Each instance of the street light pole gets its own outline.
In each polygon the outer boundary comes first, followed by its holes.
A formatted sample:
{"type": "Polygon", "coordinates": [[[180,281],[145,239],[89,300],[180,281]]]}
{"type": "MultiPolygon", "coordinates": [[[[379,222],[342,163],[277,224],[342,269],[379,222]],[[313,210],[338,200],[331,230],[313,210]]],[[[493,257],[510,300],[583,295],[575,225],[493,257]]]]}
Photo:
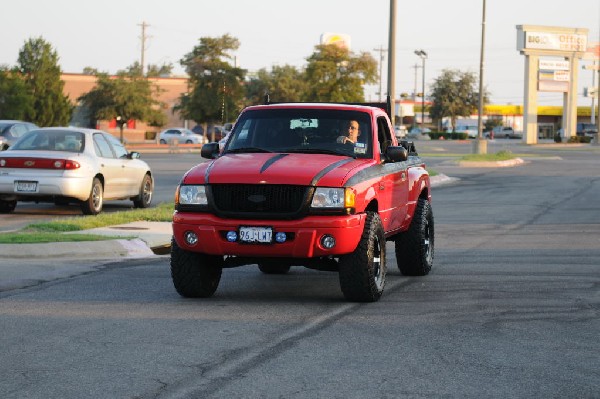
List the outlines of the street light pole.
{"type": "Polygon", "coordinates": [[[483,110],[483,103],[484,99],[483,92],[484,57],[485,39],[486,10],[486,0],[483,0],[482,27],[480,61],[479,83],[478,104],[478,134],[475,145],[476,147],[474,152],[478,154],[487,154],[487,142],[483,138],[483,124],[482,120],[483,110]]]}
{"type": "Polygon", "coordinates": [[[422,99],[421,122],[421,132],[422,134],[424,129],[424,125],[425,95],[425,61],[427,58],[427,54],[424,50],[420,49],[421,50],[415,50],[414,53],[421,58],[422,62],[422,99]]]}

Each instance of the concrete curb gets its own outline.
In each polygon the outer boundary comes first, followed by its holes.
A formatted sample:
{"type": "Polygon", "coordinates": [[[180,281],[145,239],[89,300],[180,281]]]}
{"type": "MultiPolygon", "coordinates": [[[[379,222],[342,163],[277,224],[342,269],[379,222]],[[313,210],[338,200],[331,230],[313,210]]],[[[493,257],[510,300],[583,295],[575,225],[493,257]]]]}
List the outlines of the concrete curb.
{"type": "Polygon", "coordinates": [[[462,167],[511,167],[517,166],[527,163],[523,159],[519,158],[509,160],[501,161],[457,161],[457,164],[462,167]]]}

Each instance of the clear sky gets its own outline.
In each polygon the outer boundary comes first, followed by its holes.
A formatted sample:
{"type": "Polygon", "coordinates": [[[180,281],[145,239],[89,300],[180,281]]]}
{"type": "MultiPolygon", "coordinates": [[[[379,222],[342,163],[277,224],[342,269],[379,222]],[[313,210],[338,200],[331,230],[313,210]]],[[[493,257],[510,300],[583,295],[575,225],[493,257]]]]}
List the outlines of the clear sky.
{"type": "MultiPolygon", "coordinates": [[[[178,61],[197,44],[200,37],[216,37],[228,33],[240,40],[241,46],[235,54],[239,66],[252,71],[277,65],[303,66],[324,32],[350,34],[352,51],[369,51],[379,61],[378,47],[388,48],[389,0],[307,0],[294,1],[276,0],[169,0],[106,0],[100,1],[78,0],[4,0],[2,6],[2,22],[0,26],[0,64],[15,65],[20,47],[30,38],[41,36],[52,45],[58,54],[63,72],[80,73],[87,65],[111,74],[130,65],[141,58],[141,23],[147,22],[146,62],[156,64],[173,63],[176,74],[184,74],[178,61]]],[[[430,84],[446,68],[479,73],[483,0],[397,0],[396,77],[396,93],[413,92],[415,84],[415,64],[421,62],[413,50],[422,49],[428,53],[426,64],[426,85],[430,84]]],[[[523,104],[524,57],[516,51],[516,25],[543,25],[589,29],[588,42],[600,42],[600,0],[487,0],[484,83],[496,104],[523,104]]],[[[539,98],[540,105],[562,105],[562,95],[558,93],[542,93],[539,98]]],[[[578,92],[582,93],[584,86],[591,86],[592,71],[581,71],[578,92]]],[[[367,87],[367,100],[378,100],[376,85],[367,87]]],[[[383,85],[385,92],[387,72],[387,57],[384,62],[383,85]]],[[[579,105],[590,105],[590,99],[579,96],[579,105]]],[[[420,92],[421,72],[419,68],[417,81],[420,92]]]]}

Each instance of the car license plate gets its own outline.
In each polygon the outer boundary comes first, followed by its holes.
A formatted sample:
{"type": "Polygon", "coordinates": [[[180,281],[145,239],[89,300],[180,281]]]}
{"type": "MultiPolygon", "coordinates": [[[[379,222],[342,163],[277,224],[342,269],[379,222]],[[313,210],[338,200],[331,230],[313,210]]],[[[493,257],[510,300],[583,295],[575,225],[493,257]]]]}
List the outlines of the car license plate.
{"type": "Polygon", "coordinates": [[[37,185],[38,183],[34,181],[16,181],[15,184],[15,191],[18,192],[36,192],[37,190],[37,185]]]}
{"type": "Polygon", "coordinates": [[[246,227],[240,227],[239,232],[241,242],[250,243],[272,243],[272,227],[246,227]]]}

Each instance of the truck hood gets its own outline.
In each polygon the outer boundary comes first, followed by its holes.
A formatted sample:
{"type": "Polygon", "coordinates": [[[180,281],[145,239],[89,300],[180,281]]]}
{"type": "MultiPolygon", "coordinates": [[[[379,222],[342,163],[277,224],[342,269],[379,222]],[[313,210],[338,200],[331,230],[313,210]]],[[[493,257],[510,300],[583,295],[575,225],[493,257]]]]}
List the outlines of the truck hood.
{"type": "Polygon", "coordinates": [[[357,171],[372,164],[373,160],[365,159],[355,159],[347,157],[325,154],[264,153],[248,153],[244,154],[227,154],[212,161],[201,164],[190,170],[184,177],[184,184],[264,184],[315,185],[335,187],[340,186],[352,175],[357,171]]]}

